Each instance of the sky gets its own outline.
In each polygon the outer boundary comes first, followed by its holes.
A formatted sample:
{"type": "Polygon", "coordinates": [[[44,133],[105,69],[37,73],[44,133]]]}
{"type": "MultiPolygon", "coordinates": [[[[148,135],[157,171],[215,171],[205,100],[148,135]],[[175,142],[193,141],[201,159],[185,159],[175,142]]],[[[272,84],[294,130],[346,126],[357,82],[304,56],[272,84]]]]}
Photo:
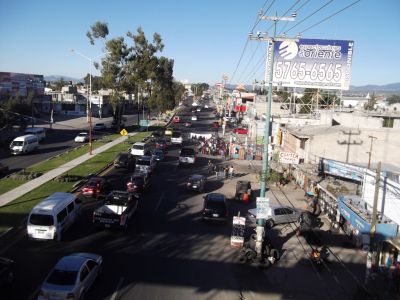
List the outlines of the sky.
{"type": "MultiPolygon", "coordinates": [[[[255,80],[259,81],[264,78],[264,59],[267,46],[265,42],[248,41],[248,33],[254,28],[253,32],[271,32],[271,23],[264,20],[258,22],[258,11],[263,8],[265,15],[289,16],[293,12],[297,12],[296,22],[278,22],[277,33],[286,32],[286,37],[293,37],[300,32],[302,38],[319,39],[350,40],[354,41],[354,49],[352,66],[351,85],[384,84],[400,82],[400,59],[395,56],[400,53],[400,0],[276,0],[204,0],[200,1],[184,0],[116,0],[110,1],[80,0],[61,1],[47,0],[0,0],[0,72],[9,72],[67,76],[75,78],[83,78],[90,70],[90,61],[71,51],[73,49],[92,59],[98,60],[103,54],[102,44],[90,45],[86,33],[96,21],[107,22],[110,34],[108,38],[123,36],[129,45],[130,41],[126,36],[127,31],[135,32],[140,25],[150,41],[154,32],[160,33],[165,47],[161,55],[174,60],[174,76],[176,80],[194,83],[205,82],[212,85],[221,81],[225,74],[228,82],[248,84],[255,80]],[[338,12],[352,3],[356,3],[341,12],[338,12]]],[[[98,70],[92,73],[98,75],[98,70]]]]}

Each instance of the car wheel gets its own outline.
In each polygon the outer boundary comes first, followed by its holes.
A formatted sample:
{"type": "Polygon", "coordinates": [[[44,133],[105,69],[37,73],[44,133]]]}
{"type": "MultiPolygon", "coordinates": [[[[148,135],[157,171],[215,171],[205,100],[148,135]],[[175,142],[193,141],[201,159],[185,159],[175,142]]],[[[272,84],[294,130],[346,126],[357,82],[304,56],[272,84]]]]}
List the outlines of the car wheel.
{"type": "Polygon", "coordinates": [[[266,227],[269,228],[273,228],[275,224],[273,220],[271,219],[270,219],[266,221],[266,227]]]}

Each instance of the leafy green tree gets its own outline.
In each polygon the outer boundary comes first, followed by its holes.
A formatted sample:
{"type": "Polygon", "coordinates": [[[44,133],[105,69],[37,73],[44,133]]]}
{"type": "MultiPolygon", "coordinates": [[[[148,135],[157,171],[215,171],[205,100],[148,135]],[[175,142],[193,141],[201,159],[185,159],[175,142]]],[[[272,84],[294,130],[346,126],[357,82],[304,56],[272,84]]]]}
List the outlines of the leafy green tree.
{"type": "Polygon", "coordinates": [[[209,85],[206,83],[195,83],[197,84],[193,84],[191,89],[194,91],[195,96],[198,97],[202,96],[204,91],[207,91],[209,89],[209,85]]]}
{"type": "Polygon", "coordinates": [[[392,95],[388,97],[387,100],[389,104],[389,105],[397,103],[400,103],[400,95],[392,95]]]}
{"type": "Polygon", "coordinates": [[[366,104],[365,102],[364,109],[367,110],[373,110],[375,109],[376,101],[376,97],[374,92],[370,98],[366,104]]]}
{"type": "Polygon", "coordinates": [[[318,90],[317,89],[313,89],[307,88],[304,91],[304,95],[299,100],[298,98],[298,103],[301,105],[299,113],[302,114],[309,114],[311,111],[311,106],[313,98],[314,97],[316,96],[318,90]]]}
{"type": "Polygon", "coordinates": [[[55,81],[52,83],[52,87],[57,91],[61,91],[62,87],[63,87],[69,84],[69,82],[64,80],[64,79],[62,76],[59,80],[55,81]]]}

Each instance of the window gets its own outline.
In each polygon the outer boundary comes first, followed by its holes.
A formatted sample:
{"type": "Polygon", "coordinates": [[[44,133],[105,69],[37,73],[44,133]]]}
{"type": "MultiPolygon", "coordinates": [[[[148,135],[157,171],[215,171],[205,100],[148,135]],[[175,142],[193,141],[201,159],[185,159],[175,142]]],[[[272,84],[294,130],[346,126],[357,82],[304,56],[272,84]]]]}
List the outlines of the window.
{"type": "Polygon", "coordinates": [[[88,266],[86,267],[90,270],[93,270],[98,264],[94,261],[93,260],[89,260],[86,265],[88,266]]]}
{"type": "Polygon", "coordinates": [[[61,212],[57,214],[57,221],[58,223],[62,223],[66,217],[67,215],[67,210],[65,207],[61,212]]]}
{"type": "Polygon", "coordinates": [[[67,207],[68,213],[71,213],[73,211],[74,207],[74,202],[71,202],[67,207]]]}
{"type": "Polygon", "coordinates": [[[53,218],[51,215],[33,214],[30,216],[29,223],[33,225],[50,226],[54,224],[53,218]]]}
{"type": "Polygon", "coordinates": [[[87,269],[86,265],[84,265],[80,273],[80,280],[81,282],[84,281],[87,276],[88,276],[89,272],[88,267],[87,269]]]}
{"type": "Polygon", "coordinates": [[[294,212],[289,208],[284,208],[283,211],[284,214],[291,214],[294,212]]]}
{"type": "Polygon", "coordinates": [[[278,208],[276,209],[275,210],[275,215],[278,216],[283,214],[283,209],[279,208],[278,208]]]}
{"type": "Polygon", "coordinates": [[[300,141],[300,148],[304,150],[305,148],[306,143],[307,139],[301,138],[300,141]]]}

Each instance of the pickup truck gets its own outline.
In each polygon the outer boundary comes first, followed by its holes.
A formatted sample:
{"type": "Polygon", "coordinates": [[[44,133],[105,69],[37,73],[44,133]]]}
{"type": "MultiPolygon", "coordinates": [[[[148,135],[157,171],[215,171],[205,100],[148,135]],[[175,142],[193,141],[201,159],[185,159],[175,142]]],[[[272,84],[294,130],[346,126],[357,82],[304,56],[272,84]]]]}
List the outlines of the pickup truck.
{"type": "Polygon", "coordinates": [[[121,228],[125,229],[128,227],[128,223],[130,219],[136,210],[138,205],[138,200],[139,196],[135,194],[124,191],[120,191],[114,190],[107,196],[102,206],[96,209],[93,213],[93,222],[96,227],[111,228],[121,228]]]}

